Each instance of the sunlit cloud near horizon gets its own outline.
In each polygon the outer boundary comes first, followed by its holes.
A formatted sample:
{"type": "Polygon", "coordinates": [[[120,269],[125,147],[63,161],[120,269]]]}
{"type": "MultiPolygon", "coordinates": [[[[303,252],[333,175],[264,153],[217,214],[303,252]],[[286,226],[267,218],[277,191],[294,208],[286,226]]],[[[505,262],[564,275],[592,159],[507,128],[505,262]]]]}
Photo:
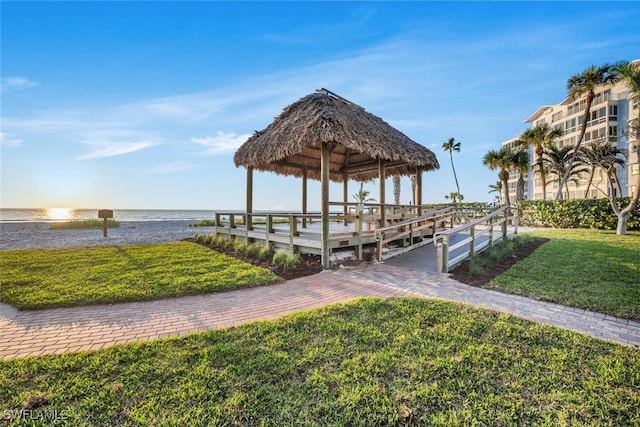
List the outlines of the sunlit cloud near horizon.
{"type": "MultiPolygon", "coordinates": [[[[441,145],[451,136],[462,143],[462,151],[453,155],[462,193],[468,201],[492,201],[489,187],[498,177],[482,165],[481,155],[529,127],[523,121],[540,106],[564,100],[566,79],[590,65],[640,57],[640,33],[634,30],[640,14],[638,3],[592,2],[585,11],[570,3],[463,3],[454,8],[444,3],[280,3],[254,4],[205,2],[120,4],[116,3],[3,4],[2,26],[3,50],[2,102],[0,142],[2,168],[1,207],[80,207],[210,209],[241,209],[244,205],[245,172],[233,164],[233,152],[253,134],[269,125],[286,106],[323,86],[358,104],[433,151],[440,159],[441,169],[424,175],[426,203],[445,202],[444,196],[454,190],[453,173],[441,145]],[[43,184],[35,165],[54,174],[62,167],[83,182],[64,191],[43,184]],[[50,40],[46,48],[34,42],[39,39],[50,40]],[[103,28],[96,29],[97,15],[103,28]]],[[[257,177],[254,208],[300,209],[300,180],[260,172],[257,177]]],[[[311,185],[309,197],[311,209],[319,205],[318,187],[311,185]]],[[[403,202],[409,199],[410,182],[403,178],[403,202]]],[[[341,199],[342,190],[332,188],[332,199],[341,199]]],[[[56,180],[60,186],[76,178],[56,180]]],[[[349,192],[354,193],[358,183],[352,183],[349,192]]]]}

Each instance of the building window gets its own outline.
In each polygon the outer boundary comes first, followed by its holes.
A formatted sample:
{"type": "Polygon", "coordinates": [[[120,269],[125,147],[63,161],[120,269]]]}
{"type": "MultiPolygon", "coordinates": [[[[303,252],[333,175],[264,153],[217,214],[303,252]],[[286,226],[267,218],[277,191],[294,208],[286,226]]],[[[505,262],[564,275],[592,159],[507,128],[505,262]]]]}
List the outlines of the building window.
{"type": "Polygon", "coordinates": [[[617,105],[612,105],[610,106],[609,107],[609,120],[612,121],[617,121],[617,114],[618,108],[617,110],[617,105]]]}
{"type": "Polygon", "coordinates": [[[617,137],[617,126],[609,126],[608,131],[609,136],[612,137],[617,137]]]}
{"type": "Polygon", "coordinates": [[[638,175],[640,172],[640,166],[637,164],[639,163],[635,163],[631,165],[631,174],[634,175],[638,175]]]}

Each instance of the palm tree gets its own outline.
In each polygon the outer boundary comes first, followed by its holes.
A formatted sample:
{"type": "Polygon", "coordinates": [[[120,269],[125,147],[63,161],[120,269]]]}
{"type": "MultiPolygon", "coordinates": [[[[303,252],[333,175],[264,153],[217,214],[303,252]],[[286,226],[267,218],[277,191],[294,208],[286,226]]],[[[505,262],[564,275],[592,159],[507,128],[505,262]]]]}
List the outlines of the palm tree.
{"type": "Polygon", "coordinates": [[[508,181],[510,176],[509,169],[513,167],[515,153],[510,147],[503,147],[499,150],[490,150],[483,158],[483,164],[493,170],[500,169],[498,176],[502,184],[504,195],[505,205],[510,206],[510,201],[508,187],[508,181]]]}
{"type": "Polygon", "coordinates": [[[533,168],[534,173],[537,173],[541,178],[541,182],[543,193],[543,200],[546,200],[546,189],[548,186],[549,182],[547,178],[549,175],[550,171],[547,165],[547,161],[544,155],[534,163],[533,168]]]}
{"type": "Polygon", "coordinates": [[[462,202],[462,201],[464,198],[465,197],[461,194],[456,192],[452,192],[448,194],[450,195],[445,195],[445,199],[451,199],[451,200],[453,204],[457,204],[458,202],[462,202]]]}
{"type": "MultiPolygon", "coordinates": [[[[596,170],[600,169],[604,170],[607,174],[613,174],[615,177],[615,182],[620,186],[617,176],[616,164],[623,166],[628,155],[627,150],[621,149],[613,145],[606,139],[593,140],[590,144],[581,148],[580,159],[590,170],[589,180],[584,197],[587,198],[596,170]]],[[[618,188],[618,194],[621,194],[621,188],[618,188]]]]}
{"type": "Polygon", "coordinates": [[[360,188],[358,192],[354,194],[353,193],[353,197],[357,202],[362,203],[373,201],[375,201],[375,199],[369,197],[370,193],[370,191],[364,190],[363,187],[364,182],[360,182],[360,188]]]}
{"type": "Polygon", "coordinates": [[[572,164],[568,161],[574,154],[576,149],[570,146],[559,148],[552,146],[543,154],[545,164],[548,169],[555,177],[549,182],[559,182],[559,192],[566,190],[568,196],[569,191],[568,182],[571,181],[577,184],[580,174],[584,172],[588,172],[588,168],[580,159],[572,164]]]}
{"type": "Polygon", "coordinates": [[[448,141],[442,144],[442,148],[443,148],[445,152],[449,152],[452,169],[454,175],[454,179],[456,184],[457,193],[460,194],[460,190],[455,169],[454,166],[452,153],[453,151],[460,152],[461,142],[455,142],[455,139],[453,137],[448,139],[448,141]]]}
{"type": "Polygon", "coordinates": [[[393,185],[394,201],[396,205],[400,205],[401,184],[401,179],[400,175],[393,175],[392,178],[393,185]]]}
{"type": "Polygon", "coordinates": [[[512,166],[515,171],[518,172],[519,176],[517,184],[516,198],[516,202],[524,200],[525,184],[524,178],[524,174],[527,173],[530,167],[530,162],[529,157],[527,152],[522,150],[514,152],[512,162],[512,166]]]}
{"type": "Polygon", "coordinates": [[[495,196],[497,197],[496,198],[499,202],[501,199],[502,187],[502,183],[501,181],[497,181],[496,184],[490,185],[489,186],[490,190],[488,193],[490,194],[495,192],[499,194],[495,196]]]}
{"type": "MultiPolygon", "coordinates": [[[[625,83],[633,94],[633,98],[640,101],[640,61],[629,62],[627,61],[622,61],[614,65],[614,70],[625,83]]],[[[635,194],[630,194],[631,199],[628,205],[624,209],[619,209],[614,198],[610,196],[609,199],[611,207],[618,218],[616,234],[621,235],[626,234],[628,215],[635,210],[640,198],[640,174],[637,175],[635,187],[636,189],[635,194]]],[[[640,134],[640,116],[633,121],[629,123],[629,134],[635,134],[637,138],[640,134]]],[[[637,162],[640,168],[640,144],[636,144],[634,148],[637,152],[637,162]]]]}
{"type": "Polygon", "coordinates": [[[618,72],[616,68],[608,64],[598,66],[592,66],[588,68],[581,73],[570,77],[567,83],[568,97],[572,99],[578,98],[584,95],[586,103],[579,136],[575,148],[568,161],[568,165],[560,182],[556,200],[562,199],[562,189],[569,177],[569,174],[572,169],[585,134],[590,115],[591,106],[595,95],[595,89],[600,86],[614,84],[617,80],[618,72]]]}
{"type": "Polygon", "coordinates": [[[522,147],[532,147],[533,149],[535,162],[534,163],[537,167],[538,172],[541,178],[541,182],[543,189],[543,200],[546,200],[546,169],[542,164],[544,150],[552,146],[556,143],[558,138],[562,136],[563,132],[559,129],[552,129],[546,122],[524,131],[516,143],[522,147]]]}

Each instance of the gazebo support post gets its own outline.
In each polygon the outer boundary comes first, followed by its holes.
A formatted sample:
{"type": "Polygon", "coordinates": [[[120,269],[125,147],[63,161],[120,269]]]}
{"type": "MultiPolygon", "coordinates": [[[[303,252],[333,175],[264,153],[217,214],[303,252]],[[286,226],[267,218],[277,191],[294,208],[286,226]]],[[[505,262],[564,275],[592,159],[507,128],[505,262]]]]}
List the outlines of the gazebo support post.
{"type": "Polygon", "coordinates": [[[417,207],[417,214],[418,216],[422,215],[422,171],[420,170],[416,170],[416,186],[415,203],[417,207]]]}
{"type": "Polygon", "coordinates": [[[321,199],[322,241],[322,265],[323,269],[329,269],[329,258],[330,254],[329,243],[329,166],[330,154],[328,144],[322,141],[321,148],[321,199]]]}
{"type": "MultiPolygon", "coordinates": [[[[302,170],[302,214],[305,215],[307,214],[307,183],[308,175],[307,170],[306,168],[302,170]]],[[[302,228],[306,228],[307,221],[306,217],[303,216],[302,223],[302,228]]]]}
{"type": "Polygon", "coordinates": [[[379,181],[380,179],[379,188],[379,192],[380,214],[380,227],[384,227],[386,226],[385,189],[385,163],[384,159],[380,158],[378,159],[379,173],[379,181]]]}
{"type": "Polygon", "coordinates": [[[253,229],[252,224],[252,206],[253,184],[253,166],[247,167],[246,192],[246,230],[248,231],[253,229]]]}
{"type": "Polygon", "coordinates": [[[348,224],[348,205],[347,207],[348,199],[348,176],[345,172],[343,175],[343,200],[344,204],[343,209],[343,214],[344,216],[343,223],[346,227],[348,224]]]}

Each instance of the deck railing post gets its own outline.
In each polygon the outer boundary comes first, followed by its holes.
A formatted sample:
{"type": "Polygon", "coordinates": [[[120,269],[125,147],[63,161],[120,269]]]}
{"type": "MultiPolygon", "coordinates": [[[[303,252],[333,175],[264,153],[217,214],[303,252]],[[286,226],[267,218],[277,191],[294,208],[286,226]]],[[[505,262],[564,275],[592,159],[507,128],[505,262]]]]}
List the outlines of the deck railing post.
{"type": "Polygon", "coordinates": [[[493,234],[494,218],[492,215],[489,219],[489,226],[488,237],[489,247],[492,247],[493,245],[493,234]]]}
{"type": "Polygon", "coordinates": [[[289,215],[289,241],[290,247],[289,251],[290,253],[291,254],[295,253],[295,248],[294,241],[295,237],[299,235],[298,231],[297,230],[297,217],[294,215],[289,215]]]}
{"type": "Polygon", "coordinates": [[[436,248],[436,271],[439,273],[443,273],[443,252],[442,243],[437,243],[436,248]]]}
{"type": "Polygon", "coordinates": [[[508,224],[509,219],[508,210],[509,209],[508,206],[505,210],[505,219],[503,223],[502,224],[502,238],[506,240],[507,236],[508,224]]]}
{"type": "Polygon", "coordinates": [[[414,223],[410,223],[409,226],[409,239],[408,246],[412,246],[413,244],[413,239],[414,239],[413,235],[414,223]]]}
{"type": "Polygon", "coordinates": [[[357,247],[356,249],[357,253],[357,257],[359,261],[362,261],[363,257],[363,251],[362,228],[362,222],[361,217],[363,213],[364,212],[359,212],[356,216],[356,227],[357,243],[357,247]]]}
{"type": "Polygon", "coordinates": [[[475,225],[472,225],[470,229],[470,236],[471,238],[469,252],[470,250],[470,257],[474,257],[475,251],[475,225]]]}
{"type": "Polygon", "coordinates": [[[449,236],[445,234],[445,235],[441,236],[443,237],[441,245],[442,247],[442,271],[440,272],[447,273],[448,273],[449,269],[448,263],[449,261],[449,236]]]}
{"type": "Polygon", "coordinates": [[[378,262],[381,262],[382,260],[382,248],[383,244],[384,234],[385,233],[381,232],[376,235],[378,235],[377,246],[377,258],[378,262]]]}
{"type": "Polygon", "coordinates": [[[251,213],[247,213],[246,216],[245,225],[246,223],[246,230],[253,230],[253,217],[251,213]]]}

